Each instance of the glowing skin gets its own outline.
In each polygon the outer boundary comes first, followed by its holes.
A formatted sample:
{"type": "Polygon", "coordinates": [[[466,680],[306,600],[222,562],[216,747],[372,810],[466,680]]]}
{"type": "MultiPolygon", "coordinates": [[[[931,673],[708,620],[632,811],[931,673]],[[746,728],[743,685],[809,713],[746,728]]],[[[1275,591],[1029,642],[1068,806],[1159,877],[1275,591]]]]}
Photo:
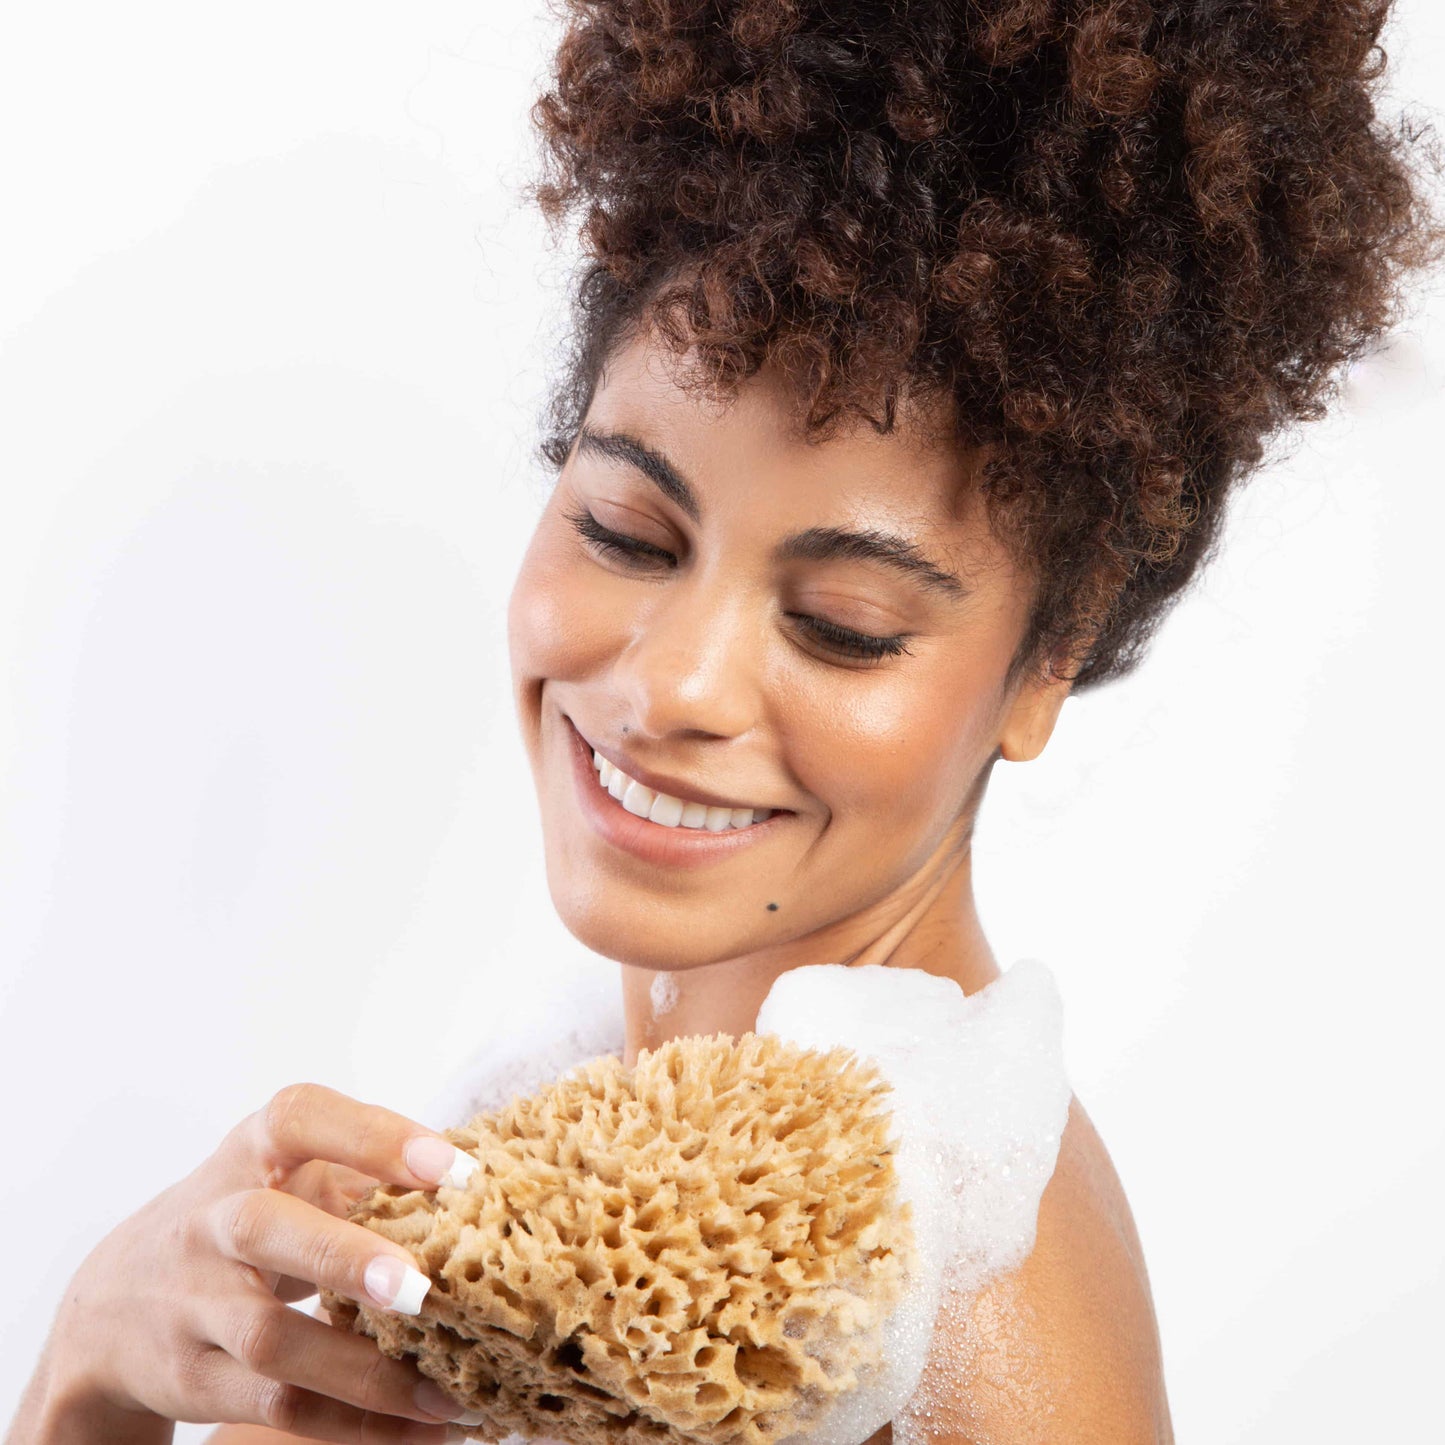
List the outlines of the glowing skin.
{"type": "Polygon", "coordinates": [[[882,437],[863,422],[823,443],[806,443],[787,388],[768,368],[747,381],[731,406],[690,397],[675,381],[667,352],[646,334],[617,351],[594,396],[584,426],[602,437],[624,434],[664,457],[689,486],[698,516],[612,447],[574,445],[538,525],[511,595],[509,629],[515,699],[540,801],[550,893],[566,926],[587,946],[622,963],[630,1063],[639,1049],[685,1033],[748,1030],[774,977],[797,964],[851,962],[927,968],[974,992],[999,974],[973,905],[970,835],[993,761],[1032,759],[1048,740],[1069,685],[1050,676],[1003,687],[1007,665],[1022,634],[1033,589],[989,530],[969,458],[901,415],[904,428],[882,437]],[[654,771],[674,794],[781,811],[723,847],[699,833],[634,820],[603,789],[572,729],[629,773],[654,771]],[[818,527],[893,533],[962,586],[956,590],[870,558],[777,555],[782,540],[818,527]],[[907,651],[866,661],[839,650],[803,618],[878,637],[903,636],[907,651]],[[665,553],[631,557],[601,547],[571,519],[588,514],[600,527],[665,553]],[[616,842],[623,826],[666,853],[704,839],[688,865],[641,856],[616,842]],[[679,996],[660,1023],[650,1004],[654,971],[672,972],[679,996]]]}

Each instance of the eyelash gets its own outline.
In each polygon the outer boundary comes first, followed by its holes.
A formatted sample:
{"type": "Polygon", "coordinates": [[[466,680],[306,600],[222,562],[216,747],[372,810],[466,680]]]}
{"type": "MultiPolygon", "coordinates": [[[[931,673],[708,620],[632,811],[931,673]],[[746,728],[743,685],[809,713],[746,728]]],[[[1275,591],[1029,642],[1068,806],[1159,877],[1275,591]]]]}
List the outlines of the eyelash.
{"type": "MultiPolygon", "coordinates": [[[[888,656],[910,653],[906,643],[908,634],[882,637],[857,632],[806,614],[790,613],[791,617],[802,623],[820,640],[837,651],[856,658],[876,661],[888,656]]],[[[567,519],[585,540],[606,554],[631,562],[644,558],[676,562],[673,554],[652,544],[611,531],[585,510],[567,513],[567,519]]]]}

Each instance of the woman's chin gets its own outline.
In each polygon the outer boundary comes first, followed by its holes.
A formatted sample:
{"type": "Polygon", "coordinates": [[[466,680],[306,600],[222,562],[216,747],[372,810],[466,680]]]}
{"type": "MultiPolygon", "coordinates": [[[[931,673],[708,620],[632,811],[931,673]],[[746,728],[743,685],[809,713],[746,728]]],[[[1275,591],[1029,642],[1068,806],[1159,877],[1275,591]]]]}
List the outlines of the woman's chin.
{"type": "Polygon", "coordinates": [[[623,964],[650,970],[679,971],[716,961],[718,955],[699,953],[697,937],[686,940],[669,930],[657,932],[640,928],[635,920],[627,921],[612,914],[583,911],[579,917],[558,909],[564,924],[572,935],[590,951],[623,964]]]}
{"type": "Polygon", "coordinates": [[[665,904],[638,899],[561,896],[554,890],[551,899],[564,926],[584,947],[597,954],[623,964],[656,971],[681,971],[729,959],[757,947],[758,940],[715,936],[693,912],[681,917],[665,904]]]}

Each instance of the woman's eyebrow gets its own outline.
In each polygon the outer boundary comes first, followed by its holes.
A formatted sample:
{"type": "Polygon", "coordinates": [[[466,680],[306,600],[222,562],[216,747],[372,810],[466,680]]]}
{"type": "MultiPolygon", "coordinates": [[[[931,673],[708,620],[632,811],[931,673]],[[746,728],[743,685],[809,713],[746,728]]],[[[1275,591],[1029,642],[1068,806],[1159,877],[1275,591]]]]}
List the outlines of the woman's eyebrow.
{"type": "Polygon", "coordinates": [[[628,433],[613,431],[601,431],[583,424],[578,434],[576,446],[579,455],[591,453],[629,464],[646,475],[652,481],[694,521],[700,521],[701,513],[695,494],[687,482],[667,458],[628,433]]]}
{"type": "MultiPolygon", "coordinates": [[[[930,589],[955,599],[968,596],[969,590],[955,574],[929,560],[914,543],[898,535],[871,528],[852,530],[822,526],[809,528],[783,539],[773,553],[779,560],[861,560],[879,563],[908,576],[930,589]]],[[[689,483],[667,458],[632,435],[623,432],[598,430],[585,424],[578,430],[577,454],[590,453],[628,464],[644,474],[694,521],[701,521],[701,508],[689,483]]]]}
{"type": "Polygon", "coordinates": [[[913,542],[899,536],[872,528],[856,531],[827,527],[813,527],[784,539],[774,553],[781,559],[830,560],[860,560],[877,562],[908,575],[930,589],[956,599],[967,596],[969,590],[956,575],[930,561],[913,542]]]}

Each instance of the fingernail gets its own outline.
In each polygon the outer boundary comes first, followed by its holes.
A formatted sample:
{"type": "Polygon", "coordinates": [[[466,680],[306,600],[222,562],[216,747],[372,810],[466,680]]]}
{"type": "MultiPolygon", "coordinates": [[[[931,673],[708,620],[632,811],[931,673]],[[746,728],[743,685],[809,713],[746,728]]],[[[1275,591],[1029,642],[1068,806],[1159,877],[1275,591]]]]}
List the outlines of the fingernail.
{"type": "Polygon", "coordinates": [[[456,1402],[432,1380],[424,1379],[414,1388],[414,1400],[417,1407],[445,1421],[457,1421],[463,1412],[456,1402]]]}
{"type": "Polygon", "coordinates": [[[457,1148],[446,1140],[431,1136],[421,1136],[410,1141],[403,1153],[407,1167],[418,1177],[440,1186],[461,1187],[480,1167],[479,1161],[473,1156],[457,1148]]]}
{"type": "Polygon", "coordinates": [[[373,1258],[367,1266],[364,1275],[365,1288],[375,1302],[403,1314],[414,1315],[418,1313],[431,1283],[428,1276],[409,1266],[393,1255],[381,1255],[373,1258]]]}
{"type": "Polygon", "coordinates": [[[474,1427],[480,1424],[483,1417],[481,1412],[465,1410],[445,1391],[430,1379],[423,1379],[414,1389],[414,1401],[419,1408],[457,1427],[447,1438],[465,1439],[465,1435],[460,1427],[474,1427]]]}

